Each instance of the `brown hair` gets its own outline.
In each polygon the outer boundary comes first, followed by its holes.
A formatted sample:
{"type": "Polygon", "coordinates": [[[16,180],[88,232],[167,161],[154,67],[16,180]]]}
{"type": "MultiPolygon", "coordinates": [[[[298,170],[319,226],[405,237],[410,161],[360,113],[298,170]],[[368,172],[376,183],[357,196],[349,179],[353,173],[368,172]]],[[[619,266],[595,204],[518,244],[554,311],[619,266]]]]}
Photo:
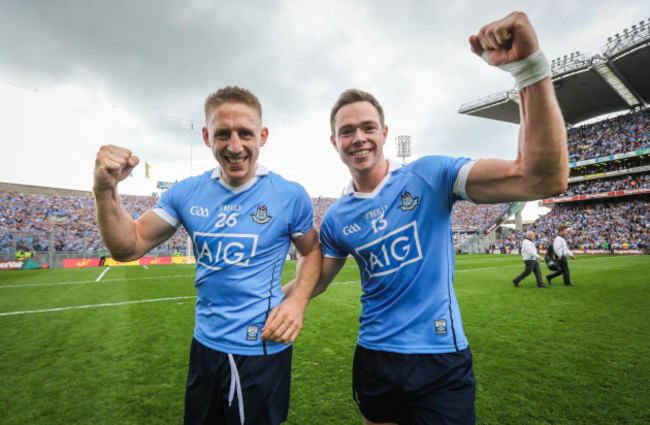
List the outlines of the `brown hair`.
{"type": "Polygon", "coordinates": [[[216,108],[225,103],[242,103],[255,109],[259,115],[261,120],[262,114],[262,108],[259,100],[250,90],[235,86],[226,86],[210,94],[205,100],[204,107],[206,122],[208,121],[209,115],[214,108],[216,108]]]}
{"type": "Polygon", "coordinates": [[[356,89],[349,89],[340,94],[340,95],[333,107],[330,114],[330,123],[332,135],[335,133],[334,124],[336,114],[342,107],[353,103],[366,101],[372,104],[376,109],[379,115],[381,127],[384,127],[384,114],[382,106],[372,94],[356,89]]]}

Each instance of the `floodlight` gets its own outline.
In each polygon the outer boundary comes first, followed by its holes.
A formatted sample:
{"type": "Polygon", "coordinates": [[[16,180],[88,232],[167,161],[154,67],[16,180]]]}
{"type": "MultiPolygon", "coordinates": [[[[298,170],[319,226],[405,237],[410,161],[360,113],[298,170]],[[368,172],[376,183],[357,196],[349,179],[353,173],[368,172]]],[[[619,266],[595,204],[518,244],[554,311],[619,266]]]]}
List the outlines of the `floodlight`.
{"type": "Polygon", "coordinates": [[[402,135],[395,138],[397,145],[397,149],[398,151],[397,156],[402,157],[403,163],[405,163],[405,158],[411,156],[412,140],[411,136],[407,135],[402,135]]]}

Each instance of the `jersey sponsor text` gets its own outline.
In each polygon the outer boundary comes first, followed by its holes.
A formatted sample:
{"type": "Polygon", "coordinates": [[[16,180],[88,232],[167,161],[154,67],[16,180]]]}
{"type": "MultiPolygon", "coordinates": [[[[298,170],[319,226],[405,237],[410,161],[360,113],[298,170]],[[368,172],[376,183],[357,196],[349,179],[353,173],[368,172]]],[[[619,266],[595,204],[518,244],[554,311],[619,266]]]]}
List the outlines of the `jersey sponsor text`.
{"type": "Polygon", "coordinates": [[[213,270],[220,270],[228,266],[233,265],[248,267],[251,258],[255,255],[259,235],[251,234],[206,233],[198,232],[194,232],[194,241],[197,252],[196,258],[197,264],[213,270]]]}
{"type": "Polygon", "coordinates": [[[363,260],[365,264],[364,270],[370,277],[386,275],[397,271],[404,266],[419,261],[423,258],[418,236],[416,221],[412,221],[406,225],[386,235],[360,247],[356,248],[356,252],[363,260]]]}

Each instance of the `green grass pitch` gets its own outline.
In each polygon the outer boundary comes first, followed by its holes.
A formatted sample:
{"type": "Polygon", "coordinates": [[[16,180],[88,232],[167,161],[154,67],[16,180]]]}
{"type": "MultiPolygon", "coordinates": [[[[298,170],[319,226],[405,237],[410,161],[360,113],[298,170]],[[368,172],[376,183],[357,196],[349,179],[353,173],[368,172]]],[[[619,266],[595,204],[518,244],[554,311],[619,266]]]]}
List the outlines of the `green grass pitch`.
{"type": "MultiPolygon", "coordinates": [[[[7,424],[182,424],[185,377],[194,321],[193,265],[111,267],[100,279],[103,268],[0,271],[0,423],[7,424]]],[[[537,289],[532,275],[515,288],[510,281],[524,269],[520,256],[478,255],[456,257],[455,287],[473,354],[478,385],[476,403],[478,424],[650,424],[650,256],[588,256],[569,263],[576,288],[564,287],[558,278],[549,289],[537,289]]],[[[360,311],[359,273],[353,262],[348,262],[327,292],[309,303],[303,330],[295,344],[289,425],[334,424],[361,424],[361,418],[351,396],[351,367],[360,311]]],[[[296,262],[287,262],[283,278],[286,283],[293,275],[296,262]]]]}

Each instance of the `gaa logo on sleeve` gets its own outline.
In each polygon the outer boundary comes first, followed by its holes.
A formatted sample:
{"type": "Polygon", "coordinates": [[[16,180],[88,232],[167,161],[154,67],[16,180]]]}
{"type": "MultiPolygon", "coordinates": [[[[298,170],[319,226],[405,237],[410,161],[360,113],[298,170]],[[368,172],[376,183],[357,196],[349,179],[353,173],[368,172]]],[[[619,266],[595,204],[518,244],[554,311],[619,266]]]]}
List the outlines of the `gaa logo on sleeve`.
{"type": "Polygon", "coordinates": [[[378,239],[356,249],[357,255],[361,257],[365,264],[364,270],[368,273],[369,277],[386,275],[397,271],[404,266],[422,259],[422,252],[417,232],[416,222],[414,221],[378,239]]]}
{"type": "Polygon", "coordinates": [[[254,257],[257,247],[258,235],[247,234],[210,233],[194,232],[194,242],[197,255],[196,260],[198,264],[213,270],[219,270],[232,265],[247,267],[252,257],[254,257]]]}

